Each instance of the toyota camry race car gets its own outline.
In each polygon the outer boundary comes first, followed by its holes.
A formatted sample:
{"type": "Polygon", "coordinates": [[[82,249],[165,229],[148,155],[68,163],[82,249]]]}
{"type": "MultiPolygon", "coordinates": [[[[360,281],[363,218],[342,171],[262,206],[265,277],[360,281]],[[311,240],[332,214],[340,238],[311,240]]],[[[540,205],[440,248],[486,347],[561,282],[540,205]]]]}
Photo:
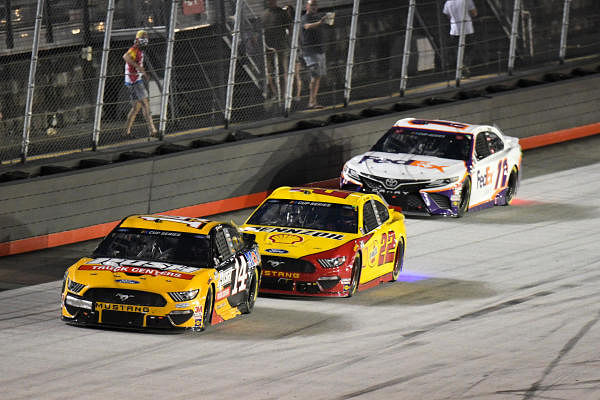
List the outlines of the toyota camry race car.
{"type": "Polygon", "coordinates": [[[402,270],[406,240],[404,217],[400,212],[389,209],[385,201],[377,195],[319,188],[298,188],[282,187],[275,190],[251,215],[241,229],[255,234],[260,250],[263,269],[260,293],[311,296],[352,296],[356,291],[387,281],[395,281],[402,270]]]}
{"type": "Polygon", "coordinates": [[[243,234],[232,225],[196,218],[153,215],[135,215],[123,219],[99,245],[90,257],[83,258],[67,269],[62,286],[62,319],[75,324],[102,325],[129,328],[187,328],[202,330],[209,325],[233,318],[238,315],[251,312],[256,299],[260,282],[260,255],[253,235],[243,234]]]}
{"type": "Polygon", "coordinates": [[[467,211],[499,205],[509,205],[514,197],[520,181],[522,152],[517,138],[506,136],[496,127],[487,125],[475,125],[450,121],[407,118],[398,121],[368,152],[352,158],[344,166],[341,174],[340,185],[342,189],[379,193],[391,205],[399,208],[406,214],[425,214],[462,217],[467,211]]]}

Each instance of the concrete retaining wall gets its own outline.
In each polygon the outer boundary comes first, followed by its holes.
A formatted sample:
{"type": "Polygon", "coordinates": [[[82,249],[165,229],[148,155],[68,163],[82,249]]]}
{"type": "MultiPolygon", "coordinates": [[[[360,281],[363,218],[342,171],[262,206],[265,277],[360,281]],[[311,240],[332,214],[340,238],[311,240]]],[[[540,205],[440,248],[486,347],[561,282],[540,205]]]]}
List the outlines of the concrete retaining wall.
{"type": "Polygon", "coordinates": [[[409,117],[444,119],[476,123],[496,123],[506,134],[522,138],[600,121],[600,75],[595,74],[587,76],[443,104],[302,131],[265,135],[256,138],[183,151],[178,153],[110,164],[92,168],[10,182],[0,183],[0,243],[56,233],[118,220],[131,213],[155,213],[270,190],[282,185],[297,185],[338,176],[343,163],[352,156],[365,151],[399,118],[409,117]]]}

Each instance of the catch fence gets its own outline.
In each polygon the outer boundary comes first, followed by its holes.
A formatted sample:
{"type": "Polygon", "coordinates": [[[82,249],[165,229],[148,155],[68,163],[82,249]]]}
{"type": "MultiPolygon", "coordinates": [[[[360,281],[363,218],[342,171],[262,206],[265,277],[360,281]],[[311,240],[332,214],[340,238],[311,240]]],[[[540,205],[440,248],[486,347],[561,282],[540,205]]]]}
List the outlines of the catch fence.
{"type": "MultiPolygon", "coordinates": [[[[36,0],[6,0],[0,11],[0,163],[7,164],[76,151],[94,150],[140,141],[157,141],[189,131],[212,132],[223,127],[233,128],[244,123],[305,112],[309,105],[311,74],[302,57],[311,50],[302,41],[302,15],[307,7],[302,0],[278,0],[290,19],[282,26],[265,25],[265,6],[262,0],[36,0]],[[124,80],[124,54],[131,46],[139,28],[149,32],[149,46],[144,50],[150,113],[158,132],[155,136],[140,111],[131,130],[127,135],[127,119],[132,106],[124,80]],[[265,41],[265,31],[278,28],[285,33],[285,45],[278,52],[265,41]]],[[[327,108],[341,108],[366,99],[404,96],[408,91],[429,85],[458,86],[475,77],[497,76],[581,57],[598,56],[600,47],[597,30],[600,19],[600,2],[592,0],[473,0],[478,14],[472,17],[474,34],[449,36],[450,24],[442,0],[320,0],[319,12],[332,14],[322,25],[322,43],[326,59],[326,74],[321,80],[316,102],[327,108]]]]}

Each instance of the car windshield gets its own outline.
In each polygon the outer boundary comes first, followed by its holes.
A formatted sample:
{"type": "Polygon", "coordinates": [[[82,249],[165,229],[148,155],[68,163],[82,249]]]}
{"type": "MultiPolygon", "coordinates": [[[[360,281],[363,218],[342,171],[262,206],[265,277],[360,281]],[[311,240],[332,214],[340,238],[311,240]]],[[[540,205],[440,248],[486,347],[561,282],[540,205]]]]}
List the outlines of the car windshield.
{"type": "Polygon", "coordinates": [[[283,199],[268,199],[251,217],[247,223],[254,225],[261,225],[298,228],[350,233],[356,233],[358,229],[358,212],[353,206],[340,204],[308,201],[303,201],[283,199]]]}
{"type": "Polygon", "coordinates": [[[398,127],[393,127],[372,147],[371,151],[375,151],[391,153],[399,153],[430,156],[449,159],[468,161],[471,148],[472,135],[418,130],[414,130],[398,127]]]}
{"type": "Polygon", "coordinates": [[[178,264],[209,267],[213,264],[210,253],[210,238],[204,235],[166,231],[126,228],[119,228],[110,233],[99,245],[92,255],[96,257],[106,257],[158,261],[178,264]]]}

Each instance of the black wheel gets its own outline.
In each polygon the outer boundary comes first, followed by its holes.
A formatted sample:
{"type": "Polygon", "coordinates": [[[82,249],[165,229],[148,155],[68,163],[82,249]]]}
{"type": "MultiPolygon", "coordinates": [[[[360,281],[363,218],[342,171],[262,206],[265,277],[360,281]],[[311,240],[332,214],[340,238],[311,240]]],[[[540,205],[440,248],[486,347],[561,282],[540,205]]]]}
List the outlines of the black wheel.
{"type": "Polygon", "coordinates": [[[203,321],[202,330],[204,330],[211,325],[212,314],[213,310],[214,302],[213,289],[211,285],[208,290],[203,311],[203,321]]]}
{"type": "Polygon", "coordinates": [[[251,313],[258,295],[258,291],[259,283],[257,277],[256,270],[254,270],[251,277],[249,286],[247,296],[245,300],[239,307],[240,311],[244,314],[248,314],[251,313]]]}
{"type": "Polygon", "coordinates": [[[394,267],[392,271],[392,277],[389,282],[395,282],[398,278],[403,268],[404,252],[405,248],[405,244],[403,239],[401,239],[400,242],[397,247],[396,251],[394,267]]]}
{"type": "Polygon", "coordinates": [[[517,166],[514,166],[509,177],[509,179],[505,199],[506,197],[506,201],[504,205],[510,205],[516,193],[517,187],[518,171],[516,167],[517,166]]]}
{"type": "Polygon", "coordinates": [[[471,181],[469,177],[467,177],[464,182],[462,187],[460,201],[459,206],[457,212],[457,218],[463,217],[468,210],[469,203],[471,191],[471,181]]]}
{"type": "Polygon", "coordinates": [[[359,285],[360,278],[362,266],[361,260],[359,255],[358,254],[355,258],[353,265],[352,271],[352,275],[350,287],[348,291],[347,297],[352,297],[356,292],[359,285]]]}

